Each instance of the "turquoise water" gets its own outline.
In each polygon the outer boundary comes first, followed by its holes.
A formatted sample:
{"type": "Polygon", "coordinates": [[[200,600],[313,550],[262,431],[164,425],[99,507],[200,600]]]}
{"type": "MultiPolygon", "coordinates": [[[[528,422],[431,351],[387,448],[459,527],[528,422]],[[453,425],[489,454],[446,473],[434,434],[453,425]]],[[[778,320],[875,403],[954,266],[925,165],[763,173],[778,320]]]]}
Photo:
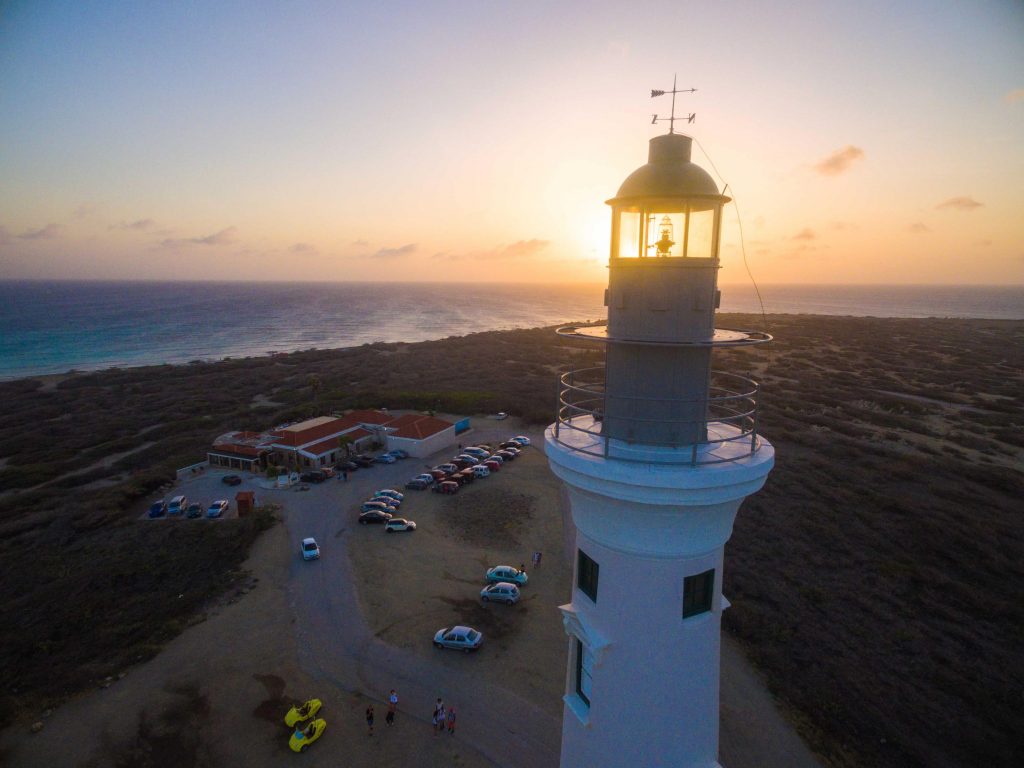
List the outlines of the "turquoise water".
{"type": "MultiPolygon", "coordinates": [[[[533,327],[604,318],[603,286],[343,283],[201,283],[27,281],[0,281],[0,379],[112,367],[207,360],[318,348],[336,348],[380,341],[420,341],[489,330],[533,327]]],[[[820,286],[778,286],[761,287],[766,312],[869,316],[1024,319],[1024,287],[820,286]]],[[[722,311],[760,312],[756,296],[750,286],[723,286],[722,311]]]]}

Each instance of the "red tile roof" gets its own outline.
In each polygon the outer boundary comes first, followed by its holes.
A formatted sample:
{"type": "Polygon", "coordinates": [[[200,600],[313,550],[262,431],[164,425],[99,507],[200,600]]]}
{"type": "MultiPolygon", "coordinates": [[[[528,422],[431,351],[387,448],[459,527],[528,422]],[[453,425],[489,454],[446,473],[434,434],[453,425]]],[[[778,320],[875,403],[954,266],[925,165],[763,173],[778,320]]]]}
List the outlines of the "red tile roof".
{"type": "Polygon", "coordinates": [[[354,424],[370,424],[381,425],[386,424],[391,421],[394,417],[386,411],[364,410],[358,410],[345,415],[343,418],[350,421],[354,424]]]}
{"type": "Polygon", "coordinates": [[[339,448],[339,441],[337,437],[333,437],[304,447],[300,450],[304,453],[307,453],[313,456],[319,456],[330,452],[339,448]]]}
{"type": "Polygon", "coordinates": [[[292,447],[297,447],[342,431],[349,426],[341,418],[331,418],[308,428],[297,430],[293,428],[287,428],[276,430],[271,433],[277,437],[276,443],[292,447]]]}
{"type": "Polygon", "coordinates": [[[248,445],[236,443],[215,443],[213,446],[213,451],[229,453],[237,455],[258,457],[267,450],[266,449],[248,445]]]}
{"type": "Polygon", "coordinates": [[[389,432],[390,436],[419,440],[429,437],[454,426],[453,424],[445,420],[434,417],[415,414],[409,414],[392,421],[387,424],[388,429],[396,428],[394,432],[389,432]]]}

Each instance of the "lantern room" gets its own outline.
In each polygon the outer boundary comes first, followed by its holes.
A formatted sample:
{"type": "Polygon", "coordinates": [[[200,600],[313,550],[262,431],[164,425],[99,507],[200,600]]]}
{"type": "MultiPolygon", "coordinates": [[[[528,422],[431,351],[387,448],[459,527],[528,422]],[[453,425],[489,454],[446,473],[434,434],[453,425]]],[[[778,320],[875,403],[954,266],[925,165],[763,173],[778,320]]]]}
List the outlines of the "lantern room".
{"type": "Polygon", "coordinates": [[[689,258],[714,259],[718,257],[722,207],[730,199],[719,193],[717,186],[708,173],[691,162],[692,138],[679,134],[666,134],[650,140],[648,163],[635,171],[623,182],[616,197],[606,202],[612,207],[611,259],[628,258],[689,258]]]}

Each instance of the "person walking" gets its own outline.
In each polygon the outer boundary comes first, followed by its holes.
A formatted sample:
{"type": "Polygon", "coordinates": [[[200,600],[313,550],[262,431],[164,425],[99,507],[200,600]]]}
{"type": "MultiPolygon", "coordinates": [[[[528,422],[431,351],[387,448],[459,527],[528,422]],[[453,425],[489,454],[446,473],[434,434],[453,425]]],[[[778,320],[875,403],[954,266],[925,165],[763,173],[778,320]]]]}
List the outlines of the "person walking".
{"type": "Polygon", "coordinates": [[[446,711],[441,698],[439,697],[436,701],[433,720],[434,730],[435,737],[445,729],[446,711]]]}
{"type": "Polygon", "coordinates": [[[368,728],[368,735],[373,736],[374,714],[374,710],[372,704],[367,707],[365,716],[368,728]]]}
{"type": "Polygon", "coordinates": [[[393,725],[397,708],[398,698],[396,691],[391,689],[388,700],[388,710],[386,716],[386,723],[388,726],[393,725]]]}
{"type": "Polygon", "coordinates": [[[539,566],[541,562],[542,556],[542,551],[535,551],[532,556],[532,563],[535,568],[539,566]]]}
{"type": "Polygon", "coordinates": [[[448,709],[446,721],[447,721],[447,730],[448,734],[454,736],[456,719],[456,714],[454,706],[453,706],[448,709]]]}

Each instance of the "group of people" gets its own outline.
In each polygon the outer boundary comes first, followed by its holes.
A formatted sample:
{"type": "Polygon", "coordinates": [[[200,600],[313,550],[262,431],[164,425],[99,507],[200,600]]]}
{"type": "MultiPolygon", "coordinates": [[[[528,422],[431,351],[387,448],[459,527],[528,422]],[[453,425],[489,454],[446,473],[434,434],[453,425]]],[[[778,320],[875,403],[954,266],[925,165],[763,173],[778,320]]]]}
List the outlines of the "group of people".
{"type": "Polygon", "coordinates": [[[435,737],[446,730],[450,735],[454,735],[455,731],[456,716],[455,707],[452,706],[446,709],[441,698],[437,698],[432,718],[432,723],[435,737]]]}
{"type": "MultiPolygon", "coordinates": [[[[455,731],[456,715],[454,707],[445,708],[442,699],[438,697],[435,706],[432,720],[435,736],[447,729],[449,735],[454,735],[455,731]]],[[[398,701],[397,690],[391,689],[388,699],[388,707],[385,719],[385,724],[390,727],[394,724],[398,701]]],[[[371,703],[367,707],[365,715],[368,729],[368,734],[372,737],[375,717],[374,707],[371,703]]]]}

